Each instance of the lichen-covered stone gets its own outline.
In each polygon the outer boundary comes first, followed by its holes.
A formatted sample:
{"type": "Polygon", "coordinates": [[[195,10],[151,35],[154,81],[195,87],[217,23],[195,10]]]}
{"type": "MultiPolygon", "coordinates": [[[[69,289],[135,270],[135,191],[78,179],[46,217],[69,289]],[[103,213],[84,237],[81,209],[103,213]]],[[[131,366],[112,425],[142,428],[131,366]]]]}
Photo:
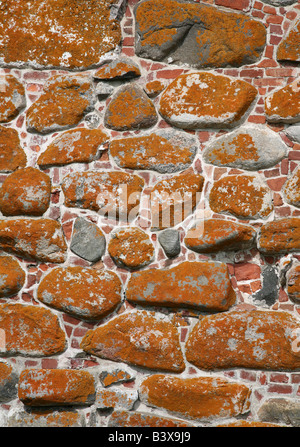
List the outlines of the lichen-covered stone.
{"type": "Polygon", "coordinates": [[[94,403],[96,390],[93,376],[88,371],[64,369],[24,369],[20,376],[18,390],[18,397],[26,406],[46,406],[69,405],[86,405],[94,403]]]}
{"type": "Polygon", "coordinates": [[[178,256],[181,250],[180,237],[179,231],[174,229],[167,229],[158,234],[158,240],[164,251],[167,257],[172,258],[178,256]]]}
{"type": "Polygon", "coordinates": [[[134,406],[138,399],[138,394],[137,390],[131,389],[122,388],[115,386],[113,386],[108,389],[98,388],[96,393],[95,406],[99,409],[106,409],[110,408],[119,409],[132,410],[134,406]]]}
{"type": "Polygon", "coordinates": [[[287,180],[284,185],[282,189],[282,192],[286,201],[290,204],[296,207],[300,207],[300,170],[298,167],[287,180]]]}
{"type": "Polygon", "coordinates": [[[234,417],[245,413],[249,410],[251,391],[246,385],[228,381],[225,379],[217,377],[206,377],[184,378],[160,374],[156,374],[147,378],[141,383],[139,391],[140,400],[150,406],[164,409],[180,417],[196,420],[211,420],[218,418],[234,417]]]}
{"type": "Polygon", "coordinates": [[[114,367],[116,368],[108,368],[110,367],[103,369],[99,375],[99,378],[101,383],[104,388],[108,387],[114,384],[118,384],[130,381],[134,379],[135,377],[134,373],[122,367],[123,368],[114,367]]]}
{"type": "Polygon", "coordinates": [[[57,131],[61,131],[75,126],[83,119],[86,114],[92,110],[95,103],[95,97],[91,77],[87,74],[79,74],[75,75],[67,74],[62,75],[56,75],[50,78],[44,85],[44,90],[40,97],[27,109],[26,116],[27,131],[48,134],[57,131]]]}
{"type": "Polygon", "coordinates": [[[11,365],[4,362],[0,362],[0,403],[8,402],[17,397],[17,388],[16,386],[18,382],[18,375],[11,365]]]}
{"type": "Polygon", "coordinates": [[[85,172],[75,172],[65,177],[62,183],[62,188],[65,199],[65,206],[93,210],[104,216],[112,218],[129,219],[133,219],[137,215],[140,202],[140,198],[144,185],[144,181],[140,176],[119,171],[87,171],[85,172]]]}
{"type": "Polygon", "coordinates": [[[266,97],[265,102],[265,112],[267,120],[272,123],[288,123],[288,124],[300,122],[300,78],[298,78],[293,81],[282,88],[272,93],[266,97]]]}
{"type": "Polygon", "coordinates": [[[300,219],[295,217],[296,218],[285,218],[265,223],[260,229],[258,233],[257,245],[260,252],[270,255],[282,254],[299,251],[300,247],[300,219]]]}
{"type": "Polygon", "coordinates": [[[141,72],[139,66],[132,60],[128,58],[124,57],[120,57],[118,58],[103,64],[96,72],[93,76],[96,80],[106,81],[127,80],[141,76],[141,72]]]}
{"type": "Polygon", "coordinates": [[[235,79],[226,76],[213,74],[206,72],[199,72],[181,75],[169,84],[161,96],[159,106],[159,111],[163,118],[170,124],[179,128],[195,130],[203,128],[231,128],[236,126],[241,122],[249,108],[257,96],[257,90],[251,85],[243,80],[235,79]]]}
{"type": "Polygon", "coordinates": [[[228,175],[214,182],[209,195],[209,203],[212,210],[217,213],[230,214],[242,219],[266,219],[273,210],[272,195],[270,188],[266,185],[258,175],[251,174],[243,174],[239,175],[228,175]]]}
{"type": "Polygon", "coordinates": [[[68,313],[78,318],[90,320],[97,320],[103,318],[114,310],[121,303],[122,297],[122,284],[117,274],[111,271],[94,269],[77,266],[70,266],[65,268],[59,267],[51,270],[41,281],[38,287],[37,294],[37,298],[46,305],[63,312],[68,313]]]}
{"type": "Polygon", "coordinates": [[[182,372],[185,368],[184,360],[180,346],[178,334],[174,325],[167,320],[161,319],[156,315],[142,311],[124,313],[105,324],[93,330],[89,330],[83,339],[80,346],[85,352],[102,358],[119,362],[124,362],[129,364],[146,368],[174,372],[182,372]]]}
{"type": "Polygon", "coordinates": [[[300,329],[299,321],[293,316],[287,312],[253,310],[248,312],[236,311],[213,315],[202,318],[191,332],[186,344],[186,355],[187,361],[203,370],[213,370],[237,368],[246,368],[264,370],[298,370],[300,363],[300,355],[294,348],[295,331],[300,329]]]}
{"type": "Polygon", "coordinates": [[[185,244],[189,249],[199,253],[215,253],[220,251],[249,249],[254,246],[256,238],[256,231],[251,226],[227,220],[211,218],[198,222],[189,229],[184,240],[185,244]]]}
{"type": "Polygon", "coordinates": [[[180,64],[186,64],[196,68],[211,68],[243,65],[256,62],[261,55],[266,42],[266,29],[261,23],[244,15],[226,12],[207,5],[175,0],[147,0],[141,2],[137,5],[135,13],[136,21],[136,52],[138,56],[166,62],[180,64]]]}
{"type": "Polygon", "coordinates": [[[21,427],[54,427],[70,428],[85,427],[86,425],[84,414],[76,410],[69,409],[71,410],[60,409],[54,410],[51,408],[40,407],[42,408],[34,408],[27,407],[16,411],[9,414],[6,426],[14,428],[21,427]]]}
{"type": "Polygon", "coordinates": [[[258,411],[258,417],[261,421],[280,424],[284,424],[288,426],[299,427],[300,425],[300,404],[297,399],[287,398],[273,397],[275,398],[270,398],[263,402],[258,411]]]}
{"type": "Polygon", "coordinates": [[[202,189],[204,184],[204,180],[203,176],[191,170],[186,170],[184,172],[162,180],[155,184],[150,193],[151,222],[152,230],[160,230],[176,226],[192,214],[198,202],[200,201],[202,189]]]}
{"type": "Polygon", "coordinates": [[[289,270],[288,271],[286,275],[286,282],[287,288],[286,286],[287,293],[290,299],[294,302],[299,303],[300,301],[300,265],[296,265],[289,270]]]}
{"type": "Polygon", "coordinates": [[[18,168],[25,167],[27,162],[27,158],[25,153],[22,147],[21,147],[19,135],[16,129],[0,126],[0,172],[4,172],[6,173],[11,172],[18,168]]]}
{"type": "Polygon", "coordinates": [[[280,43],[277,50],[277,61],[300,61],[300,20],[299,18],[293,25],[286,35],[280,43]]]}
{"type": "Polygon", "coordinates": [[[253,171],[270,168],[280,162],[283,158],[287,156],[288,148],[278,134],[265,126],[255,125],[246,125],[231,133],[220,137],[212,142],[204,148],[203,157],[204,161],[218,166],[224,166],[253,171]]]}
{"type": "Polygon", "coordinates": [[[156,131],[148,135],[113,140],[110,145],[110,153],[117,165],[122,168],[138,170],[149,170],[156,171],[160,173],[172,173],[184,170],[190,167],[195,157],[197,150],[197,145],[194,137],[172,130],[170,131],[162,130],[164,131],[156,131]]]}
{"type": "Polygon", "coordinates": [[[109,419],[108,423],[108,427],[159,427],[163,428],[168,427],[192,427],[192,424],[178,419],[155,415],[151,413],[133,411],[119,410],[114,410],[109,419]]]}
{"type": "Polygon", "coordinates": [[[67,254],[67,245],[63,234],[61,225],[56,221],[51,219],[45,218],[36,219],[32,218],[15,218],[8,220],[0,219],[0,247],[3,251],[8,252],[27,259],[43,262],[61,263],[65,262],[67,254]]]}
{"type": "Polygon", "coordinates": [[[26,277],[25,272],[21,267],[19,263],[16,259],[11,256],[2,254],[0,257],[0,297],[7,297],[12,296],[18,293],[22,288],[25,282],[26,277]]]}
{"type": "Polygon", "coordinates": [[[266,422],[255,421],[241,420],[237,420],[239,421],[232,422],[225,424],[218,424],[217,427],[230,427],[259,428],[267,428],[280,427],[280,425],[266,422]]]}
{"type": "Polygon", "coordinates": [[[80,257],[90,262],[96,262],[100,260],[103,256],[105,252],[106,248],[106,240],[104,235],[100,228],[94,223],[88,220],[81,217],[77,217],[75,221],[73,229],[72,238],[70,246],[71,251],[80,257]]]}
{"type": "Polygon", "coordinates": [[[0,123],[7,123],[11,121],[16,118],[26,105],[25,90],[23,84],[14,76],[10,74],[0,75],[0,123]]]}
{"type": "Polygon", "coordinates": [[[103,148],[103,144],[107,142],[110,138],[100,129],[95,129],[77,128],[65,132],[61,134],[52,141],[44,152],[39,157],[37,163],[41,168],[47,168],[53,166],[58,166],[67,165],[73,163],[89,163],[100,158],[103,148]]]}
{"type": "Polygon", "coordinates": [[[153,80],[155,81],[150,81],[145,85],[144,89],[146,93],[150,98],[154,98],[158,96],[165,88],[166,86],[164,82],[159,80],[153,80]]]}
{"type": "Polygon", "coordinates": [[[228,270],[226,264],[219,262],[189,262],[187,261],[169,269],[150,269],[132,274],[129,280],[126,290],[126,299],[131,302],[138,304],[151,306],[161,306],[187,308],[192,308],[207,312],[215,311],[219,312],[227,310],[235,303],[236,297],[230,281],[228,270]]]}
{"type": "Polygon", "coordinates": [[[143,89],[136,84],[132,84],[132,83],[121,87],[114,93],[108,106],[107,106],[104,118],[104,123],[106,127],[119,131],[144,129],[152,127],[157,123],[158,119],[155,107],[149,98],[143,90],[143,89]]]}
{"type": "Polygon", "coordinates": [[[38,169],[33,167],[27,167],[18,169],[9,175],[2,184],[0,191],[0,210],[4,216],[17,216],[21,215],[30,216],[41,216],[46,212],[50,204],[51,190],[51,180],[49,176],[38,169]]]}
{"type": "Polygon", "coordinates": [[[153,261],[155,252],[154,246],[149,237],[141,228],[135,227],[119,227],[111,234],[111,238],[108,245],[108,252],[113,259],[117,266],[131,270],[139,269],[148,265],[153,261]]]}
{"type": "Polygon", "coordinates": [[[0,305],[0,326],[4,334],[4,346],[1,346],[1,354],[10,356],[15,355],[39,357],[50,356],[61,354],[66,349],[66,338],[65,333],[60,326],[57,316],[49,310],[39,306],[33,305],[26,305],[18,303],[14,304],[6,304],[0,305]]]}
{"type": "Polygon", "coordinates": [[[119,21],[121,8],[125,2],[118,0],[84,0],[79,3],[75,0],[5,0],[0,11],[0,38],[1,42],[0,61],[1,66],[16,67],[46,68],[85,69],[91,68],[100,62],[102,56],[120,44],[122,38],[119,21]]]}

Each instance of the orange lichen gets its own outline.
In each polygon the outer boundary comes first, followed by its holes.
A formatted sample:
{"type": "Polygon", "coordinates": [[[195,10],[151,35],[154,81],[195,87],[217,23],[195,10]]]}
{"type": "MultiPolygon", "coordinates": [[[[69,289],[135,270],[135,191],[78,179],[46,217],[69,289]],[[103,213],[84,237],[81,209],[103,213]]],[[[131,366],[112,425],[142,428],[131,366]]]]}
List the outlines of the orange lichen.
{"type": "Polygon", "coordinates": [[[110,418],[110,424],[115,427],[179,427],[189,427],[193,425],[189,423],[179,420],[156,415],[148,413],[135,412],[131,411],[130,412],[123,410],[115,410],[112,414],[110,418]]]}
{"type": "Polygon", "coordinates": [[[24,271],[17,260],[10,256],[2,255],[0,258],[0,276],[1,280],[0,291],[0,297],[12,296],[18,293],[24,285],[26,276],[24,271]]]}
{"type": "Polygon", "coordinates": [[[292,61],[300,61],[300,19],[294,26],[287,35],[280,43],[277,50],[277,61],[283,61],[287,60],[292,61]]]}
{"type": "Polygon", "coordinates": [[[258,241],[258,247],[261,252],[269,254],[287,253],[295,251],[295,252],[299,251],[300,247],[300,219],[295,217],[296,218],[286,218],[277,220],[264,224],[260,229],[258,241]]]}
{"type": "Polygon", "coordinates": [[[99,68],[93,76],[95,79],[104,80],[113,80],[127,78],[131,78],[140,76],[141,74],[139,67],[129,60],[125,62],[126,61],[120,60],[116,60],[99,68]]]}
{"type": "Polygon", "coordinates": [[[20,112],[23,107],[25,107],[25,90],[23,85],[12,75],[8,74],[8,75],[0,75],[0,123],[7,123],[13,120],[20,112]]]}
{"type": "Polygon", "coordinates": [[[290,83],[286,86],[276,91],[270,95],[265,99],[265,112],[268,120],[272,122],[294,122],[294,120],[298,120],[300,113],[300,78],[290,83]]]}
{"type": "Polygon", "coordinates": [[[252,136],[248,134],[244,133],[236,136],[232,141],[228,142],[228,150],[224,142],[218,147],[212,151],[212,156],[215,156],[221,163],[226,164],[234,163],[237,160],[252,160],[256,161],[259,160],[258,149],[255,145],[252,136]]]}
{"type": "Polygon", "coordinates": [[[3,126],[0,126],[0,172],[10,172],[20,167],[26,167],[27,158],[25,153],[20,144],[19,136],[17,130],[11,128],[7,128],[3,126]]]}

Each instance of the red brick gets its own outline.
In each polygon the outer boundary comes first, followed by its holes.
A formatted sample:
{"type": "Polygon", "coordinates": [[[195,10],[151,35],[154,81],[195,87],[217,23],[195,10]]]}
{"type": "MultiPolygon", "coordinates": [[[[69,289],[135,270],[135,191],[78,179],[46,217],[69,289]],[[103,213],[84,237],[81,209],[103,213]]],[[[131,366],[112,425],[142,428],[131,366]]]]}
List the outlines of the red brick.
{"type": "Polygon", "coordinates": [[[275,384],[277,385],[273,384],[275,385],[269,385],[267,389],[267,391],[271,393],[284,394],[291,394],[292,392],[292,387],[291,385],[287,385],[275,384]]]}
{"type": "Polygon", "coordinates": [[[261,269],[259,265],[255,264],[247,263],[239,263],[235,265],[234,270],[235,276],[238,282],[239,281],[244,281],[252,279],[256,279],[260,278],[261,269]]]}
{"type": "Polygon", "coordinates": [[[216,5],[221,6],[227,7],[238,10],[245,11],[249,9],[250,7],[250,0],[216,0],[215,3],[216,5]]]}
{"type": "Polygon", "coordinates": [[[287,383],[289,382],[289,378],[286,374],[280,373],[271,373],[270,376],[270,382],[283,383],[287,383]]]}

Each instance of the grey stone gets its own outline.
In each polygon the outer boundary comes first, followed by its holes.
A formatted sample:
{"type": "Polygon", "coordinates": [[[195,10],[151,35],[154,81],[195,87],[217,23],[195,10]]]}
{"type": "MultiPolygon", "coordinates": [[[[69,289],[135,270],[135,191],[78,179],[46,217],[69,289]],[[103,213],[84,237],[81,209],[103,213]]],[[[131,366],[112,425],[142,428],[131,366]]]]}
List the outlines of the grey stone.
{"type": "Polygon", "coordinates": [[[17,388],[18,378],[19,380],[18,374],[13,370],[11,370],[11,373],[4,379],[0,381],[0,402],[3,403],[8,402],[16,398],[18,393],[17,388]]]}
{"type": "Polygon", "coordinates": [[[293,5],[291,4],[297,3],[297,0],[263,0],[261,1],[267,4],[279,7],[284,6],[293,5]]]}
{"type": "Polygon", "coordinates": [[[285,131],[288,137],[292,140],[298,143],[300,143],[300,124],[296,124],[289,126],[285,131]]]}
{"type": "Polygon", "coordinates": [[[171,229],[167,229],[160,233],[158,237],[159,242],[161,245],[167,257],[172,258],[178,256],[181,250],[180,239],[180,235],[178,230],[171,229]]]}
{"type": "Polygon", "coordinates": [[[114,87],[111,85],[104,82],[98,82],[95,88],[95,92],[99,100],[103,100],[107,98],[112,95],[114,91],[114,87]]]}
{"type": "Polygon", "coordinates": [[[258,411],[258,416],[260,421],[267,422],[271,422],[288,425],[292,425],[294,427],[300,427],[300,404],[299,400],[290,399],[284,398],[271,398],[264,402],[258,411]]]}
{"type": "Polygon", "coordinates": [[[266,305],[271,306],[277,301],[279,293],[279,289],[280,285],[278,271],[276,267],[271,265],[263,266],[262,273],[262,288],[251,297],[256,301],[265,302],[266,305]]]}
{"type": "Polygon", "coordinates": [[[47,409],[43,410],[42,408],[36,409],[27,408],[23,410],[19,409],[11,411],[8,416],[6,426],[9,427],[75,427],[83,427],[86,425],[84,413],[72,409],[68,410],[62,409],[56,409],[51,412],[47,409]]]}
{"type": "Polygon", "coordinates": [[[106,243],[105,236],[97,225],[92,222],[88,221],[84,218],[78,217],[75,222],[73,231],[73,235],[70,247],[71,251],[80,257],[90,262],[95,262],[101,259],[105,252],[106,248],[106,243]]]}

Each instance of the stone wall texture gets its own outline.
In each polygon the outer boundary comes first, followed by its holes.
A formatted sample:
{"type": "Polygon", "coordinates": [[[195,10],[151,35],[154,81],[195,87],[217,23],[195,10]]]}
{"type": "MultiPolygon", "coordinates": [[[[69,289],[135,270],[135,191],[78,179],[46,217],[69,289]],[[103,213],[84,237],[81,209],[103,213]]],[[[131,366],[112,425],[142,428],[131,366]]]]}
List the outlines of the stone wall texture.
{"type": "Polygon", "coordinates": [[[1,0],[0,11],[0,426],[7,427],[300,427],[300,0],[1,0]]]}

